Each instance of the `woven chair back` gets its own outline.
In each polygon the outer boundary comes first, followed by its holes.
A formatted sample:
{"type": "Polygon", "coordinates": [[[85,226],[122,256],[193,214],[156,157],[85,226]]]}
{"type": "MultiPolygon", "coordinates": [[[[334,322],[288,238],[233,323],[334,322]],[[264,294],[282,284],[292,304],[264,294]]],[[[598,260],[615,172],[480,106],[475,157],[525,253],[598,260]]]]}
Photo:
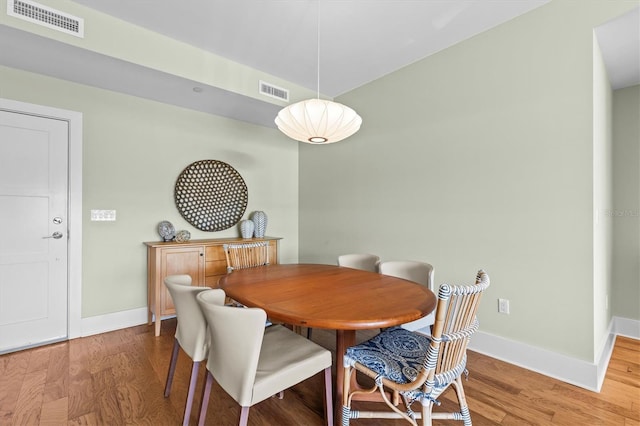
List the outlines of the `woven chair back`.
{"type": "Polygon", "coordinates": [[[477,330],[479,324],[476,316],[482,294],[489,285],[488,275],[481,269],[477,275],[475,284],[468,286],[453,286],[445,284],[440,286],[435,321],[433,328],[433,336],[424,365],[424,371],[428,374],[427,387],[435,386],[437,388],[447,384],[464,371],[466,364],[466,350],[471,337],[477,330]]]}
{"type": "Polygon", "coordinates": [[[269,243],[266,241],[259,241],[256,242],[224,244],[223,248],[225,252],[227,264],[227,272],[229,273],[236,269],[242,269],[267,265],[269,264],[269,243]]]}

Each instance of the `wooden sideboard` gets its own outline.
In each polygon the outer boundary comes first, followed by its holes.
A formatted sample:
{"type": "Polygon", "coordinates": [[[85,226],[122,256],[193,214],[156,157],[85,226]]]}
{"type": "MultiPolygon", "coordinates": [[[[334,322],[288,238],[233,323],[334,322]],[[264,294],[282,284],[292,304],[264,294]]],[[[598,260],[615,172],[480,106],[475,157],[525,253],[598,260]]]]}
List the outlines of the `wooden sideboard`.
{"type": "Polygon", "coordinates": [[[147,249],[148,308],[148,325],[152,324],[155,317],[155,335],[159,336],[162,316],[175,315],[175,308],[164,282],[166,276],[177,274],[189,274],[192,279],[192,285],[199,286],[217,287],[219,278],[227,273],[226,257],[223,248],[224,243],[252,242],[265,240],[269,242],[269,262],[273,264],[278,263],[278,243],[281,238],[273,237],[266,237],[258,239],[227,238],[191,240],[183,243],[173,242],[145,242],[147,249]]]}

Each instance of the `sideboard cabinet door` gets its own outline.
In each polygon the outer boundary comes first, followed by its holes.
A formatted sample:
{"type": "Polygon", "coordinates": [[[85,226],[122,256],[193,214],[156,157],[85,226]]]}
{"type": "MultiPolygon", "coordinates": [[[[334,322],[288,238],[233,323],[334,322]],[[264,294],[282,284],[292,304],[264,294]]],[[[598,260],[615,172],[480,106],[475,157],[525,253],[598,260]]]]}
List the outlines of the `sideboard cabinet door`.
{"type": "MultiPolygon", "coordinates": [[[[173,275],[183,274],[190,275],[192,280],[192,285],[202,285],[204,278],[204,247],[199,247],[174,248],[169,248],[162,250],[161,260],[162,264],[162,277],[173,275]]],[[[166,315],[175,314],[175,308],[172,300],[167,288],[163,285],[161,294],[162,311],[162,315],[166,315]]]]}
{"type": "Polygon", "coordinates": [[[205,269],[204,252],[204,246],[192,245],[186,246],[170,245],[148,247],[147,259],[148,263],[148,281],[147,285],[148,297],[148,324],[152,324],[155,317],[155,336],[159,335],[162,316],[175,315],[175,308],[168,290],[164,284],[164,278],[169,275],[186,274],[191,276],[193,285],[203,285],[205,269]]]}

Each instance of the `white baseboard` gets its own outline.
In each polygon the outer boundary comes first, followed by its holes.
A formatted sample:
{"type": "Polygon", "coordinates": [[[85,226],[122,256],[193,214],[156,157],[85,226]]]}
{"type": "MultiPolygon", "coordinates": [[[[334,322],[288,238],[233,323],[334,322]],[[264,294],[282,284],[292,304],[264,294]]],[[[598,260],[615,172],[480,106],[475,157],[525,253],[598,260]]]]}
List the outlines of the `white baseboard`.
{"type": "Polygon", "coordinates": [[[613,317],[613,325],[612,329],[614,334],[632,338],[636,339],[640,339],[640,321],[625,318],[617,317],[613,317]]]}
{"type": "Polygon", "coordinates": [[[615,340],[616,335],[623,335],[634,338],[640,339],[640,321],[613,317],[610,328],[610,332],[597,359],[596,364],[547,350],[480,331],[473,335],[469,349],[492,357],[589,390],[599,392],[604,379],[615,340]]]}
{"type": "Polygon", "coordinates": [[[596,368],[594,364],[554,352],[480,331],[473,335],[469,347],[469,349],[512,364],[591,390],[597,391],[596,368]]]}
{"type": "Polygon", "coordinates": [[[81,337],[84,337],[116,330],[139,325],[147,323],[147,307],[101,315],[83,318],[81,328],[81,337]]]}

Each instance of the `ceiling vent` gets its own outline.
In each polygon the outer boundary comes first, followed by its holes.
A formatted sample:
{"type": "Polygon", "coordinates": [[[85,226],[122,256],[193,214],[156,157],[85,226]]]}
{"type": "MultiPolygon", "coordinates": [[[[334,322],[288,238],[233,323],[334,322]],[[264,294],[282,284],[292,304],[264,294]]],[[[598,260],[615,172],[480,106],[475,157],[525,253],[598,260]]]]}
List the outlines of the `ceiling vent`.
{"type": "Polygon", "coordinates": [[[7,0],[7,14],[11,16],[53,29],[82,38],[84,37],[84,20],[74,16],[35,2],[27,0],[7,0]]]}
{"type": "Polygon", "coordinates": [[[259,81],[259,90],[261,94],[281,100],[289,102],[289,90],[281,88],[265,82],[263,81],[259,81]]]}

